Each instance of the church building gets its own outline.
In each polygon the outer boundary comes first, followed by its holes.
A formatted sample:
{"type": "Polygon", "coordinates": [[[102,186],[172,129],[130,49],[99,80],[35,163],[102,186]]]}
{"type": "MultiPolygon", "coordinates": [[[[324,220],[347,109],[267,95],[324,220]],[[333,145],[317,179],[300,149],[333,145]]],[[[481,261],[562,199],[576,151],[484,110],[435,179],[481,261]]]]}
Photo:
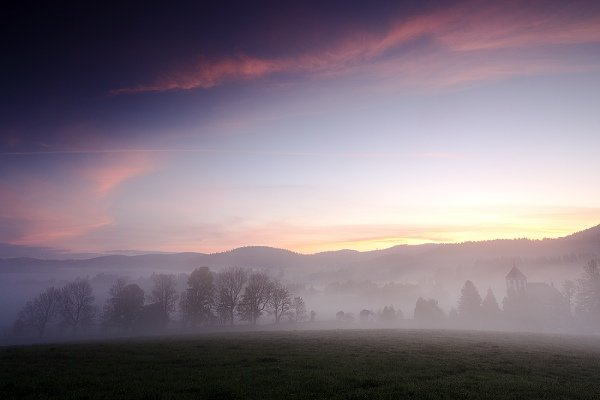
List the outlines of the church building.
{"type": "Polygon", "coordinates": [[[532,324],[539,325],[553,324],[564,321],[570,314],[569,306],[563,295],[553,285],[542,282],[528,282],[527,278],[514,264],[512,268],[506,276],[506,281],[507,295],[503,302],[506,315],[515,319],[528,322],[532,324]]]}

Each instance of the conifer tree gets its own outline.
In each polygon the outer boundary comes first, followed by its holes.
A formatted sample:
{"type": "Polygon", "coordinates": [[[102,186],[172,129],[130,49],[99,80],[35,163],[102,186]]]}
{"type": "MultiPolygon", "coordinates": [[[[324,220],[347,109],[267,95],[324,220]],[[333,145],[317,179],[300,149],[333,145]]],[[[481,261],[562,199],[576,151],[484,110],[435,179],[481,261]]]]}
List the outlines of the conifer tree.
{"type": "Polygon", "coordinates": [[[477,289],[471,280],[467,280],[461,292],[461,296],[458,303],[458,312],[460,317],[468,319],[475,319],[479,317],[481,313],[481,304],[482,300],[480,295],[477,289]]]}
{"type": "Polygon", "coordinates": [[[484,317],[489,318],[497,318],[501,312],[498,303],[492,290],[489,287],[487,293],[481,304],[481,310],[484,317]]]}

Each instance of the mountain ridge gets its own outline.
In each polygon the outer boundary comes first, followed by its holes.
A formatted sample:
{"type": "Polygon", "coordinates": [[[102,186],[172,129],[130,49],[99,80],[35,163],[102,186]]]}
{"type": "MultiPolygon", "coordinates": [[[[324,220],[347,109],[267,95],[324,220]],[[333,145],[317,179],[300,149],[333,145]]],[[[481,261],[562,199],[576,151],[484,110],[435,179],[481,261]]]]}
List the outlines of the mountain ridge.
{"type": "Polygon", "coordinates": [[[483,241],[468,241],[460,243],[428,243],[416,245],[400,245],[381,250],[359,251],[346,249],[306,254],[268,246],[246,246],[215,253],[200,253],[192,252],[131,255],[103,255],[86,259],[43,259],[27,257],[9,258],[0,258],[0,273],[69,271],[77,271],[81,273],[135,271],[139,273],[153,271],[189,272],[198,266],[207,266],[217,270],[230,266],[271,269],[294,275],[302,270],[306,274],[317,276],[330,275],[337,271],[345,271],[349,276],[355,271],[368,269],[383,274],[390,274],[394,271],[403,273],[440,268],[449,265],[456,267],[493,263],[503,259],[522,259],[534,264],[556,263],[560,260],[573,260],[597,257],[600,253],[600,225],[592,227],[560,238],[534,239],[499,239],[483,241]]]}
{"type": "Polygon", "coordinates": [[[128,258],[163,257],[175,257],[179,258],[199,256],[212,257],[220,257],[226,255],[246,256],[255,255],[261,251],[268,251],[288,256],[323,257],[340,255],[357,256],[355,255],[401,253],[407,251],[430,250],[442,247],[462,247],[475,245],[484,246],[496,244],[513,244],[518,243],[539,244],[562,241],[571,241],[576,240],[589,241],[600,240],[600,224],[595,226],[560,237],[556,238],[533,239],[527,238],[499,239],[493,239],[478,241],[467,241],[452,243],[401,244],[382,249],[361,251],[352,249],[329,250],[315,253],[302,253],[283,248],[260,245],[253,245],[243,246],[219,252],[208,253],[198,252],[172,252],[150,251],[146,252],[133,250],[119,250],[120,254],[104,254],[84,253],[76,254],[79,256],[87,254],[93,255],[88,258],[46,258],[22,256],[16,257],[3,257],[0,253],[0,260],[23,260],[56,261],[67,262],[99,259],[108,260],[114,260],[128,258]],[[143,254],[122,254],[127,252],[143,254]]]}

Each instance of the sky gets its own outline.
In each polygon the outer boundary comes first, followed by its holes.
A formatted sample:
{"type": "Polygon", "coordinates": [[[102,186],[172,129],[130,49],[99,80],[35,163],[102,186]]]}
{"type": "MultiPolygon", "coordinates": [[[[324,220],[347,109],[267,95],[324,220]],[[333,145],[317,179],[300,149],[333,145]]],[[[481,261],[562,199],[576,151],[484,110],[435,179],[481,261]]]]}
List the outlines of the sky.
{"type": "Polygon", "coordinates": [[[385,1],[169,3],[161,7],[146,2],[14,4],[6,9],[2,34],[0,151],[0,249],[15,246],[24,249],[48,248],[63,252],[108,252],[118,250],[216,252],[249,245],[268,245],[305,253],[341,249],[371,250],[400,244],[562,236],[600,224],[600,3],[593,1],[507,1],[497,2],[471,1],[385,1]]]}

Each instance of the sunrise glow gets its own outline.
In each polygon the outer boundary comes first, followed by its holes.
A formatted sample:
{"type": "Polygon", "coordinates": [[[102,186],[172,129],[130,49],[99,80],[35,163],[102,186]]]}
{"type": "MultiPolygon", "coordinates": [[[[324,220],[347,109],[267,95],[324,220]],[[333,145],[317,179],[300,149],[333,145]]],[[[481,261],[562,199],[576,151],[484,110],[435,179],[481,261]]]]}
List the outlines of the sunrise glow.
{"type": "Polygon", "coordinates": [[[66,42],[57,26],[46,43],[24,29],[21,46],[33,49],[26,63],[36,70],[20,75],[19,59],[8,60],[10,82],[5,85],[0,147],[0,242],[10,245],[48,247],[71,252],[104,252],[120,250],[216,252],[249,245],[268,245],[305,253],[339,249],[374,250],[401,244],[443,243],[524,237],[534,239],[564,236],[600,223],[600,134],[600,8],[593,2],[506,2],[443,2],[433,6],[388,5],[366,11],[350,5],[342,11],[283,8],[220,16],[232,28],[226,33],[211,21],[178,20],[182,28],[163,38],[150,31],[123,39],[123,32],[100,30],[66,42]],[[47,59],[34,49],[52,48],[47,59]],[[296,14],[293,24],[277,19],[296,14]]]}

